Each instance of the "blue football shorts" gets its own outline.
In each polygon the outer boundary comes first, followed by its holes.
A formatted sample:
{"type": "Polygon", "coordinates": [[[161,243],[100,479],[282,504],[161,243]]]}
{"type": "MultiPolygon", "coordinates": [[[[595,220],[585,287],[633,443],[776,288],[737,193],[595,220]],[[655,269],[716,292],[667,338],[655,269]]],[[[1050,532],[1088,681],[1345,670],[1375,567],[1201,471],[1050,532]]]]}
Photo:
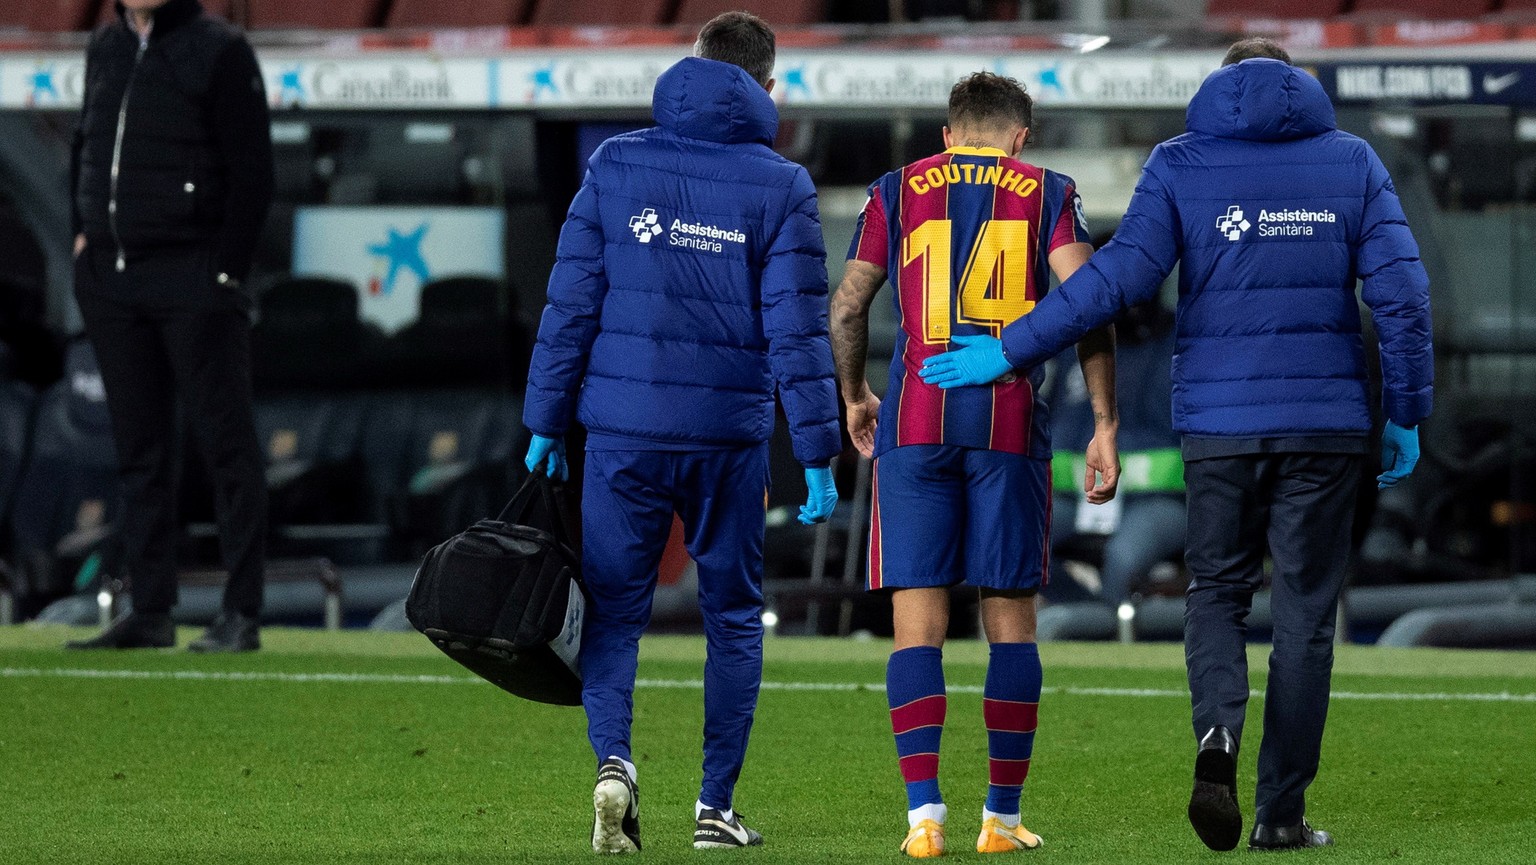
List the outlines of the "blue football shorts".
{"type": "Polygon", "coordinates": [[[888,450],[876,460],[869,558],[868,586],[869,590],[950,586],[958,584],[1001,590],[1038,591],[1048,576],[1051,509],[1051,473],[1049,461],[1016,454],[946,445],[909,445],[888,450]]]}

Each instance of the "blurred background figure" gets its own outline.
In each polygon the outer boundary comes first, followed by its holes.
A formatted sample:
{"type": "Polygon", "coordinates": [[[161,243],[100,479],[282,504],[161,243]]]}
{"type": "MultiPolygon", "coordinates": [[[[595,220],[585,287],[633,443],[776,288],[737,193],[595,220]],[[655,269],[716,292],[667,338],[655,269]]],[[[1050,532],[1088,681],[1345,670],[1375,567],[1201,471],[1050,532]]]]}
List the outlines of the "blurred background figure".
{"type": "Polygon", "coordinates": [[[1174,315],[1156,300],[1130,307],[1115,323],[1121,471],[1118,496],[1103,505],[1088,506],[1080,490],[1087,446],[1094,434],[1093,411],[1074,351],[1057,356],[1054,371],[1044,387],[1051,410],[1054,488],[1051,539],[1051,579],[1044,592],[1055,603],[1096,599],[1114,607],[1145,591],[1154,568],[1161,563],[1182,563],[1186,530],[1186,516],[1179,436],[1172,431],[1170,411],[1171,384],[1170,367],[1174,343],[1174,315]],[[1082,571],[1067,562],[1096,564],[1097,584],[1082,571]]]}
{"type": "Polygon", "coordinates": [[[197,651],[245,651],[258,649],[267,507],[263,455],[255,434],[250,359],[251,300],[242,287],[273,194],[273,161],[265,89],[254,52],[237,29],[205,14],[199,0],[125,0],[116,4],[117,15],[94,33],[87,52],[87,91],[72,156],[76,298],[98,360],[114,430],[126,500],[121,530],[134,607],[95,638],[70,644],[74,648],[124,649],[175,645],[170,612],[177,598],[178,399],[213,479],[224,563],[229,573],[222,613],[190,648],[197,651]]]}

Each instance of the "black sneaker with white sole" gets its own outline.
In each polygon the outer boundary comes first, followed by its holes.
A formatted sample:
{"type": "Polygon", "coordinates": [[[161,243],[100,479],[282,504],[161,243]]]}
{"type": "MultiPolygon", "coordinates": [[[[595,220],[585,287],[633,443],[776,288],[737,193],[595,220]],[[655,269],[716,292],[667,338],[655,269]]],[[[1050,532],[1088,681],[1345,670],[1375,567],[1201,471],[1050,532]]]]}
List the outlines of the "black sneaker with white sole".
{"type": "Polygon", "coordinates": [[[594,853],[613,854],[638,852],[641,848],[638,812],[638,788],[621,761],[613,757],[601,763],[593,796],[595,814],[592,841],[594,853]]]}
{"type": "Polygon", "coordinates": [[[698,815],[693,845],[697,849],[750,847],[763,845],[763,838],[759,833],[743,824],[739,814],[734,813],[726,820],[725,813],[717,809],[705,809],[698,815]]]}

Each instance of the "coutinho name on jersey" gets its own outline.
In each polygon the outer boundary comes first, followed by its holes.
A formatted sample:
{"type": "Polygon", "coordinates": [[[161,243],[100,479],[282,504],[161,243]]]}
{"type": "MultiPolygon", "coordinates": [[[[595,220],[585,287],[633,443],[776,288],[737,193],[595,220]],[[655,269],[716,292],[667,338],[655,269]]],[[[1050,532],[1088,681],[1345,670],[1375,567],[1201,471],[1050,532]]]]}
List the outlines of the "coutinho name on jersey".
{"type": "Polygon", "coordinates": [[[915,174],[908,179],[908,184],[915,193],[921,195],[948,185],[965,184],[992,185],[1012,192],[1025,199],[1039,187],[1038,181],[1016,171],[997,165],[987,165],[968,162],[951,162],[945,165],[931,167],[921,174],[915,174]]]}

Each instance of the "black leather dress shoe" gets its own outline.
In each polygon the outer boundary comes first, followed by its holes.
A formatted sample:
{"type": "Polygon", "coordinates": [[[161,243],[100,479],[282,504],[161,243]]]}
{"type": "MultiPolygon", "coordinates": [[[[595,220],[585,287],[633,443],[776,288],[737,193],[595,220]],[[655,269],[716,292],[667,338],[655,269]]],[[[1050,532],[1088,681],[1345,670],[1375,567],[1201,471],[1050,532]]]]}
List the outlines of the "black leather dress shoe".
{"type": "Polygon", "coordinates": [[[1285,850],[1332,846],[1334,842],[1330,834],[1324,831],[1313,828],[1304,820],[1296,825],[1283,827],[1273,827],[1260,824],[1255,825],[1249,840],[1249,848],[1255,850],[1285,850]]]}
{"type": "Polygon", "coordinates": [[[1212,850],[1226,851],[1234,849],[1242,837],[1243,819],[1236,795],[1236,771],[1237,741],[1228,728],[1216,725],[1201,740],[1196,760],[1194,784],[1188,809],[1190,823],[1203,843],[1212,850]]]}
{"type": "Polygon", "coordinates": [[[65,644],[67,649],[113,649],[166,648],[175,646],[175,633],[174,626],[168,614],[144,614],[129,612],[121,615],[100,634],[88,640],[72,641],[65,644]]]}
{"type": "Polygon", "coordinates": [[[188,651],[200,653],[250,652],[260,649],[259,619],[242,615],[238,612],[224,611],[214,620],[202,636],[188,645],[188,651]]]}

